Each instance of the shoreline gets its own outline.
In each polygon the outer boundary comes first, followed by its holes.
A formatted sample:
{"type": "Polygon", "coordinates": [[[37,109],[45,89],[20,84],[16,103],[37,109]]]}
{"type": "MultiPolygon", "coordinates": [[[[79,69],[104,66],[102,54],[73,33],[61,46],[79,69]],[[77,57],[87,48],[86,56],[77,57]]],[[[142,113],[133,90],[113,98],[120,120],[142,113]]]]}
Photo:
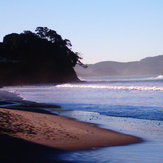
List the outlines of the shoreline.
{"type": "Polygon", "coordinates": [[[27,162],[36,161],[49,163],[52,162],[63,162],[57,159],[57,155],[63,152],[69,151],[86,150],[90,150],[103,147],[125,145],[142,142],[142,139],[137,137],[123,134],[106,129],[101,128],[97,125],[89,123],[78,121],[74,119],[56,115],[45,109],[45,108],[58,109],[62,109],[57,105],[51,105],[22,100],[23,99],[13,93],[8,92],[0,90],[0,143],[1,141],[0,151],[2,151],[0,155],[0,161],[5,162],[27,162]],[[27,153],[29,158],[25,160],[27,153]],[[20,155],[21,152],[22,158],[20,155]],[[39,154],[42,153],[42,156],[39,154]],[[51,156],[48,154],[51,153],[51,156]],[[53,157],[53,160],[50,159],[53,157]]]}
{"type": "Polygon", "coordinates": [[[96,126],[92,125],[88,123],[76,121],[69,118],[53,115],[41,113],[37,113],[26,111],[12,110],[0,108],[0,119],[1,123],[0,127],[1,131],[1,134],[6,134],[10,136],[22,139],[31,142],[46,146],[63,150],[73,151],[76,150],[86,150],[93,149],[101,147],[115,146],[120,145],[125,145],[129,144],[138,143],[142,141],[140,138],[128,135],[123,134],[109,130],[100,128],[96,126]],[[4,118],[7,117],[7,121],[6,118],[4,118]]]}

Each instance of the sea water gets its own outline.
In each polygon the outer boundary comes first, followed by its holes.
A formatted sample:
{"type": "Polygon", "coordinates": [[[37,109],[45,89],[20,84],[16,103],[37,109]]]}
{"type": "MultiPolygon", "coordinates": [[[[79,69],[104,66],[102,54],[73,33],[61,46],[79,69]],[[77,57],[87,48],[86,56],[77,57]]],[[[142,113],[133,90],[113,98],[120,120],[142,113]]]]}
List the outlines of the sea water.
{"type": "Polygon", "coordinates": [[[101,127],[111,129],[123,133],[138,136],[145,140],[143,143],[123,146],[109,147],[86,151],[70,152],[63,154],[59,156],[60,159],[75,162],[101,163],[105,162],[128,163],[136,162],[143,163],[163,163],[163,76],[160,75],[155,77],[119,78],[112,78],[108,77],[98,78],[84,78],[85,82],[77,83],[54,84],[10,87],[5,87],[2,89],[18,94],[26,100],[51,104],[58,104],[66,111],[56,111],[52,109],[48,111],[61,115],[74,118],[83,121],[97,124],[101,127]]]}

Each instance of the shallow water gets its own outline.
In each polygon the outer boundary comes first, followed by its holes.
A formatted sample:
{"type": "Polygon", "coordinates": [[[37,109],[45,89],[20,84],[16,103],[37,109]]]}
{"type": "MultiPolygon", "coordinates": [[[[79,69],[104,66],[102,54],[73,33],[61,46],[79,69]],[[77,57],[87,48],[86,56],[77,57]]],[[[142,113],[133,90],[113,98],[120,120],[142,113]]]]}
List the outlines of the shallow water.
{"type": "Polygon", "coordinates": [[[123,162],[128,163],[137,162],[148,163],[150,162],[155,163],[159,163],[163,162],[163,106],[163,80],[161,75],[157,77],[137,78],[98,78],[86,79],[88,82],[80,83],[75,83],[43,85],[38,85],[18,87],[6,87],[2,89],[18,94],[26,100],[61,105],[65,111],[59,112],[52,110],[48,110],[50,111],[65,116],[72,117],[82,121],[95,123],[104,128],[112,129],[124,133],[138,136],[144,139],[146,142],[125,146],[103,148],[96,150],[77,152],[67,153],[60,156],[60,159],[69,160],[76,162],[123,162]]]}

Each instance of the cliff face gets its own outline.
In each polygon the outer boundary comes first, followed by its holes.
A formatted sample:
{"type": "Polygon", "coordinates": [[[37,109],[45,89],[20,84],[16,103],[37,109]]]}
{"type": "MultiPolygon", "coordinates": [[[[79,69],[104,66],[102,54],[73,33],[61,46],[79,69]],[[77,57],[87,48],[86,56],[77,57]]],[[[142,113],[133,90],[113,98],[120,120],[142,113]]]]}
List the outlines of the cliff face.
{"type": "Polygon", "coordinates": [[[72,67],[68,67],[63,69],[56,67],[53,66],[53,68],[46,65],[37,65],[37,61],[35,65],[34,65],[18,63],[0,63],[0,85],[15,85],[34,84],[48,83],[69,82],[75,82],[79,81],[79,80],[73,68],[72,67]]]}
{"type": "Polygon", "coordinates": [[[39,34],[38,29],[36,34],[29,31],[19,34],[12,34],[5,36],[3,41],[0,45],[0,85],[8,85],[37,84],[44,83],[65,82],[75,82],[79,80],[73,68],[78,61],[80,57],[69,48],[70,44],[71,45],[69,40],[63,40],[61,36],[56,33],[56,32],[44,27],[39,27],[39,34]]]}

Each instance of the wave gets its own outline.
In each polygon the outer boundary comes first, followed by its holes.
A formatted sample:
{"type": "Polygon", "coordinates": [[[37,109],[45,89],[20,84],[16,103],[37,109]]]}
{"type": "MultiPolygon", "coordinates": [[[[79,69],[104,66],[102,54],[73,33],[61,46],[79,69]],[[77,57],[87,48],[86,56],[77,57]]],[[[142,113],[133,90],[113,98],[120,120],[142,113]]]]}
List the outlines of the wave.
{"type": "Polygon", "coordinates": [[[100,89],[105,89],[120,90],[131,90],[146,91],[163,91],[163,87],[150,86],[146,87],[148,86],[120,86],[104,85],[95,85],[91,84],[93,85],[89,84],[86,85],[82,84],[64,84],[62,85],[58,85],[55,87],[60,88],[85,88],[100,89]]]}
{"type": "Polygon", "coordinates": [[[148,118],[132,117],[120,116],[108,115],[102,114],[98,112],[85,111],[81,110],[70,110],[66,111],[50,111],[56,113],[54,114],[59,114],[59,115],[68,117],[77,119],[81,121],[88,122],[90,122],[98,124],[99,123],[96,121],[102,121],[99,124],[109,124],[113,119],[120,120],[124,120],[124,122],[131,120],[134,121],[139,122],[146,121],[146,125],[145,123],[146,127],[149,121],[150,125],[150,128],[152,124],[152,126],[161,130],[163,127],[163,120],[162,122],[161,117],[160,115],[160,119],[154,118],[152,119],[148,118]],[[106,120],[110,122],[109,123],[107,122],[106,121],[106,120]]]}
{"type": "Polygon", "coordinates": [[[163,75],[159,75],[156,77],[149,78],[149,79],[154,80],[162,80],[163,79],[163,75]]]}

